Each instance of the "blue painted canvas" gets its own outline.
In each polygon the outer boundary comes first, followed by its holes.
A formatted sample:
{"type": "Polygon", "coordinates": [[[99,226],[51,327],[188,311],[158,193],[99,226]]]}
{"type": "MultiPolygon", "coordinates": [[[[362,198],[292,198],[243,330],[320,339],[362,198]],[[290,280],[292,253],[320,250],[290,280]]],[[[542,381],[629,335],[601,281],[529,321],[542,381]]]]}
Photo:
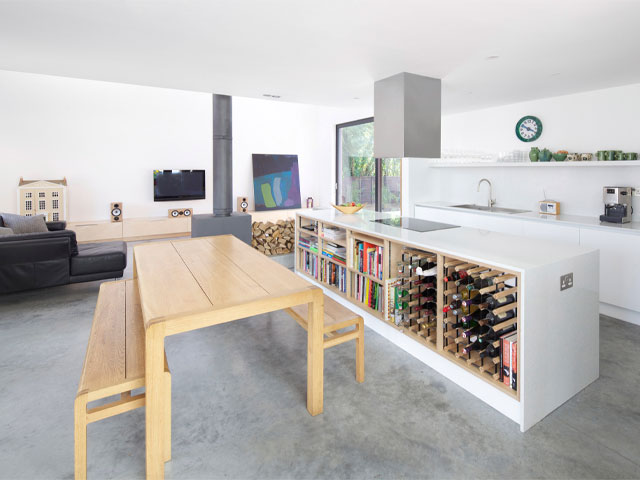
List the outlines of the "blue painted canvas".
{"type": "Polygon", "coordinates": [[[298,163],[298,155],[286,155],[252,154],[253,167],[255,210],[259,211],[301,208],[301,203],[298,163]]]}

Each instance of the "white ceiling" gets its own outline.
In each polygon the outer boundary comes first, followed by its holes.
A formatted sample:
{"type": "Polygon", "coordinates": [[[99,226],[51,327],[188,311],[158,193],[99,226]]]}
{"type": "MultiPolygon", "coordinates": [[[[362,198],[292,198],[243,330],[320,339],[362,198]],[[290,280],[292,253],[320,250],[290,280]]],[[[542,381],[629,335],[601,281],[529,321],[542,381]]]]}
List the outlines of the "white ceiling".
{"type": "Polygon", "coordinates": [[[373,81],[404,71],[443,79],[443,112],[449,113],[544,97],[640,82],[640,0],[377,0],[129,0],[0,0],[0,69],[255,97],[265,93],[281,95],[284,101],[355,107],[372,103],[373,81]]]}

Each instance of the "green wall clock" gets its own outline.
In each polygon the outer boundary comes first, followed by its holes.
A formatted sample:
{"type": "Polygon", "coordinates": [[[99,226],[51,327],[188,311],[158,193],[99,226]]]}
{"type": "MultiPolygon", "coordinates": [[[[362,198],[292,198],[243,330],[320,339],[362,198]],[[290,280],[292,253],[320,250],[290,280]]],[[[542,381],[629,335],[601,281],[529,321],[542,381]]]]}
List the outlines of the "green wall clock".
{"type": "Polygon", "coordinates": [[[517,123],[515,129],[516,135],[521,141],[526,142],[531,142],[537,140],[541,136],[542,130],[542,123],[537,117],[533,116],[525,116],[520,119],[517,123]]]}

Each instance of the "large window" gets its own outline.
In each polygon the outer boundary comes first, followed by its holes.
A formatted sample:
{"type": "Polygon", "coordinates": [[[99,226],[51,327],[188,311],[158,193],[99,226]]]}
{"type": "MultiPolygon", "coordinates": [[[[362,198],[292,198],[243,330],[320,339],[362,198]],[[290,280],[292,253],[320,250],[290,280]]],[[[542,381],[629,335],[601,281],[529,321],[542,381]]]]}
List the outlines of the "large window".
{"type": "Polygon", "coordinates": [[[354,202],[368,204],[365,208],[378,211],[400,211],[401,197],[401,159],[395,158],[375,159],[374,154],[374,118],[369,118],[337,125],[336,130],[336,203],[354,202]]]}

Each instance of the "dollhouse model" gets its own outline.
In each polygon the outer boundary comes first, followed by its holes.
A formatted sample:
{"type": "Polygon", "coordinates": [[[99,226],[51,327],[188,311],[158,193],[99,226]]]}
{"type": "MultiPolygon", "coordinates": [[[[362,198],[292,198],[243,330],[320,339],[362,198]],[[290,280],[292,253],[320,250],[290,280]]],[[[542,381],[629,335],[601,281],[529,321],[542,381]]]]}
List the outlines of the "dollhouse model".
{"type": "Polygon", "coordinates": [[[62,221],[66,220],[67,214],[67,204],[66,191],[67,183],[66,178],[59,180],[24,180],[21,176],[18,188],[18,203],[20,215],[29,216],[44,214],[47,221],[62,221]]]}

